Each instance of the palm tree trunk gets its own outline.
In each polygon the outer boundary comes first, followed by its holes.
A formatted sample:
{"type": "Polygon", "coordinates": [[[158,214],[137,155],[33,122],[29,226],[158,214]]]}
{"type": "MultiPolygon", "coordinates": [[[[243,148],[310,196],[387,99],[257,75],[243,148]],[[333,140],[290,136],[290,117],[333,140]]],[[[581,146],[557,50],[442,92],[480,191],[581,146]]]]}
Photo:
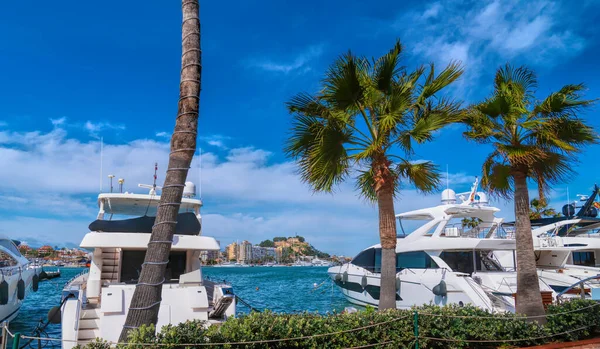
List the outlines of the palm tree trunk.
{"type": "MultiPolygon", "coordinates": [[[[527,316],[537,316],[545,314],[540,291],[534,251],[531,224],[529,217],[529,199],[527,182],[525,174],[520,171],[513,171],[515,187],[514,201],[515,199],[516,241],[517,273],[517,290],[516,311],[527,316]]],[[[538,318],[537,322],[545,322],[545,318],[538,318]]]]}
{"type": "Polygon", "coordinates": [[[379,230],[382,249],[380,289],[379,310],[392,309],[396,309],[396,290],[395,286],[396,270],[396,241],[397,237],[393,195],[394,193],[393,188],[388,181],[377,192],[379,216],[379,230]]]}
{"type": "Polygon", "coordinates": [[[175,224],[179,210],[177,203],[181,203],[184,185],[191,162],[196,149],[196,141],[198,117],[201,71],[200,30],[199,5],[197,0],[182,0],[183,21],[182,26],[182,66],[180,78],[180,97],[178,103],[178,112],[174,132],[171,139],[171,152],[169,156],[169,163],[155,222],[148,246],[138,283],[131,301],[125,324],[120,336],[120,342],[126,341],[129,331],[142,325],[156,324],[161,300],[162,286],[169,257],[173,236],[175,232],[175,224]]]}

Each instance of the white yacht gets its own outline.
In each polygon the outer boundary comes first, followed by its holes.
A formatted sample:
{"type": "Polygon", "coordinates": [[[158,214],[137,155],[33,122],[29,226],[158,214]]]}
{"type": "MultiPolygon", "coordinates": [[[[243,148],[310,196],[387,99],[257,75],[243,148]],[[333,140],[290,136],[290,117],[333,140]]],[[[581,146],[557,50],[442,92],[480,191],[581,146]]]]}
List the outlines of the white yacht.
{"type": "MultiPolygon", "coordinates": [[[[597,276],[600,278],[600,234],[598,233],[600,226],[597,207],[598,203],[594,201],[599,189],[596,185],[591,196],[581,195],[582,206],[577,207],[574,203],[563,206],[563,216],[559,217],[532,220],[532,232],[538,270],[545,275],[545,279],[555,279],[557,282],[549,282],[555,291],[560,292],[565,290],[572,284],[570,279],[562,281],[566,275],[581,280],[587,279],[586,287],[600,287],[600,279],[593,279],[597,276]],[[576,208],[580,210],[575,213],[576,208]]],[[[504,266],[509,268],[514,266],[514,261],[504,253],[497,253],[497,257],[504,266]]],[[[575,289],[572,293],[579,293],[580,290],[575,289]]],[[[510,226],[514,223],[506,223],[510,226]]]]}
{"type": "MultiPolygon", "coordinates": [[[[494,251],[504,250],[513,255],[515,248],[515,241],[504,236],[500,230],[503,219],[495,216],[499,209],[488,205],[486,193],[476,192],[477,179],[470,192],[457,195],[463,201],[456,204],[456,194],[448,188],[442,194],[442,205],[413,211],[397,215],[399,228],[404,233],[403,224],[419,221],[424,222],[409,234],[398,238],[396,250],[396,307],[405,309],[425,304],[471,304],[492,312],[503,311],[514,312],[514,295],[516,291],[516,272],[505,270],[495,258],[494,251]]],[[[381,248],[379,244],[363,250],[349,263],[329,268],[328,273],[349,301],[356,304],[377,306],[380,292],[381,248]]],[[[554,291],[540,278],[540,290],[549,296],[555,296],[554,291]]]]}
{"type": "MultiPolygon", "coordinates": [[[[72,348],[76,344],[99,338],[111,342],[117,342],[126,317],[141,269],[160,197],[153,190],[148,194],[112,193],[101,193],[98,198],[99,212],[96,220],[89,225],[90,232],[83,237],[80,247],[93,250],[91,265],[88,273],[80,275],[69,282],[63,291],[63,304],[61,310],[63,348],[72,348]],[[127,218],[122,220],[112,219],[117,216],[127,218]]],[[[195,319],[217,324],[235,315],[235,298],[231,285],[217,284],[203,279],[199,257],[201,251],[217,251],[221,248],[214,238],[201,235],[201,201],[193,198],[194,184],[188,181],[185,188],[168,264],[166,280],[162,288],[162,299],[159,311],[157,329],[167,324],[175,324],[195,319]]]]}
{"type": "Polygon", "coordinates": [[[311,262],[312,266],[319,267],[328,267],[332,266],[332,263],[328,261],[319,259],[320,258],[315,257],[311,262]]]}
{"type": "Polygon", "coordinates": [[[31,262],[20,253],[16,245],[12,240],[5,236],[0,235],[0,322],[9,322],[15,318],[18,314],[22,304],[30,290],[37,291],[41,266],[35,264],[31,262]]]}

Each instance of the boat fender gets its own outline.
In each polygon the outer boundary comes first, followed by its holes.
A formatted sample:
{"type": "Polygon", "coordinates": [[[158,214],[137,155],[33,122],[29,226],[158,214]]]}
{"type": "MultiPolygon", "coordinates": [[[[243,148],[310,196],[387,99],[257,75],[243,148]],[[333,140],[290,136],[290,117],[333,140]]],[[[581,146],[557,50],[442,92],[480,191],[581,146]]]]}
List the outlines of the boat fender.
{"type": "Polygon", "coordinates": [[[368,284],[368,280],[366,276],[367,275],[363,275],[362,279],[361,280],[361,285],[363,289],[364,290],[368,284]]]}
{"type": "Polygon", "coordinates": [[[1,282],[0,283],[0,305],[5,305],[8,303],[9,297],[9,287],[8,283],[4,280],[1,282]]]}
{"type": "Polygon", "coordinates": [[[397,293],[400,294],[401,286],[401,281],[399,277],[397,277],[395,282],[396,290],[397,293]]]}
{"type": "Polygon", "coordinates": [[[55,306],[50,309],[47,315],[48,322],[54,324],[60,324],[61,322],[61,310],[60,306],[55,306]]]}
{"type": "Polygon", "coordinates": [[[447,295],[447,289],[446,284],[444,280],[441,280],[439,284],[434,287],[433,287],[432,291],[434,295],[444,297],[447,295]]]}
{"type": "Polygon", "coordinates": [[[348,280],[348,272],[346,271],[343,273],[342,280],[345,284],[348,280]]]}
{"type": "Polygon", "coordinates": [[[37,274],[33,274],[35,275],[32,278],[32,289],[35,293],[36,292],[38,291],[39,281],[39,276],[37,274]]]}
{"type": "Polygon", "coordinates": [[[20,279],[17,284],[17,296],[19,300],[23,300],[25,297],[25,284],[23,279],[20,279]]]}
{"type": "Polygon", "coordinates": [[[337,273],[339,274],[336,274],[335,279],[335,281],[341,281],[342,277],[341,274],[337,273]]]}

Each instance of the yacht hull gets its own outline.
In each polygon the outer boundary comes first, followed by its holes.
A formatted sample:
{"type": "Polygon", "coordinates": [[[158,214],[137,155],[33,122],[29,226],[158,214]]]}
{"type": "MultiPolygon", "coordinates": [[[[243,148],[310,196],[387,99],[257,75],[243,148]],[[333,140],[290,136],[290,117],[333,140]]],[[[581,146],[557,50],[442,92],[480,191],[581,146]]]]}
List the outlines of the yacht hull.
{"type": "Polygon", "coordinates": [[[25,267],[20,272],[16,269],[12,268],[11,272],[4,271],[3,280],[7,282],[9,287],[8,292],[9,298],[8,303],[4,305],[0,305],[0,322],[11,322],[18,314],[22,305],[23,301],[27,298],[28,294],[31,290],[31,285],[33,277],[37,272],[38,275],[42,268],[36,267],[25,267]],[[26,293],[24,299],[20,300],[17,296],[17,285],[20,279],[24,280],[26,293]]]}
{"type": "MultiPolygon", "coordinates": [[[[396,308],[401,309],[409,309],[414,306],[429,305],[437,305],[442,306],[450,304],[457,304],[461,305],[470,304],[491,311],[514,311],[514,301],[509,297],[499,295],[497,299],[491,299],[489,292],[487,292],[471,278],[467,274],[450,272],[439,269],[433,269],[411,270],[405,269],[396,274],[396,308]],[[434,294],[433,289],[443,280],[446,285],[447,294],[443,296],[434,294]]],[[[329,276],[340,289],[342,293],[349,302],[362,306],[370,306],[377,307],[379,302],[380,286],[380,273],[371,273],[362,268],[349,264],[344,265],[332,267],[328,269],[329,276]]]]}

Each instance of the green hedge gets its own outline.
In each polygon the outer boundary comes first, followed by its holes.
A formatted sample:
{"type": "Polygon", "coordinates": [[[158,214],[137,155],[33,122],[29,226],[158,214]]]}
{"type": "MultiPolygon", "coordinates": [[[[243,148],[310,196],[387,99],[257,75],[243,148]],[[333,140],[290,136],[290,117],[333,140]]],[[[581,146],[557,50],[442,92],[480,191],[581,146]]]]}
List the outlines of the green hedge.
{"type": "MultiPolygon", "coordinates": [[[[549,306],[546,325],[541,325],[512,314],[493,314],[471,306],[425,306],[407,310],[395,310],[380,312],[369,309],[357,313],[320,315],[311,313],[297,314],[253,313],[227,321],[221,325],[207,327],[200,320],[165,327],[156,335],[153,327],[146,327],[132,333],[129,343],[146,343],[146,345],[129,344],[121,347],[129,349],[143,349],[167,345],[171,348],[184,348],[186,344],[246,342],[276,340],[308,336],[317,336],[303,339],[245,344],[227,344],[206,346],[202,348],[349,348],[384,343],[373,348],[413,348],[415,343],[414,330],[414,311],[418,312],[419,344],[421,348],[491,348],[529,346],[559,341],[571,341],[600,335],[600,305],[592,301],[576,299],[561,305],[549,306]],[[351,330],[365,327],[357,331],[351,330]]],[[[97,342],[88,344],[88,348],[106,348],[106,343],[97,342]]]]}

